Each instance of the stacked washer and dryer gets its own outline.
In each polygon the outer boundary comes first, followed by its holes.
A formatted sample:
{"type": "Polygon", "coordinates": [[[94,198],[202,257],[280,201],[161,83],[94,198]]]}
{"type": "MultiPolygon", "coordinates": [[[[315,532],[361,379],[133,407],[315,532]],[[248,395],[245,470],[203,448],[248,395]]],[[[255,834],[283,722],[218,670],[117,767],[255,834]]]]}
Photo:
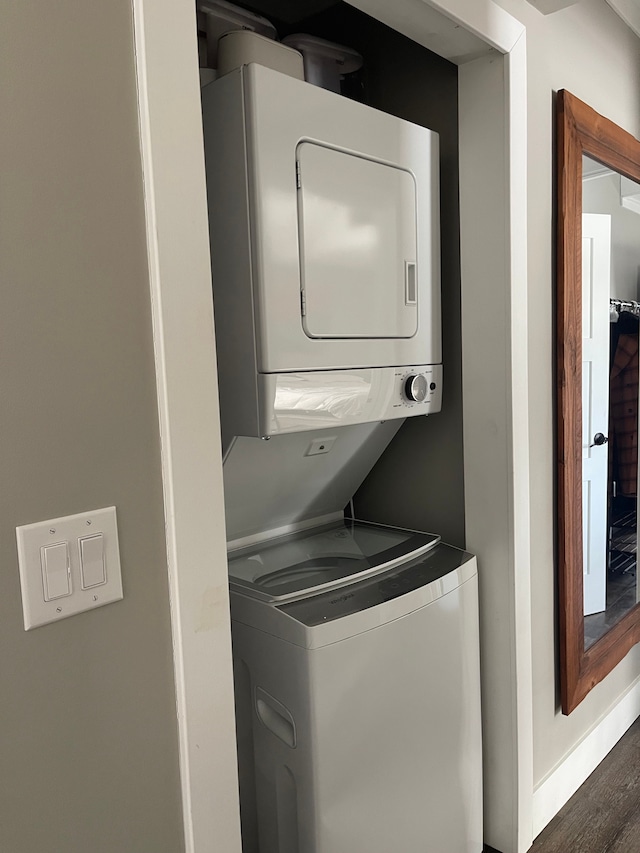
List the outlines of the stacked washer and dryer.
{"type": "Polygon", "coordinates": [[[442,380],[440,317],[438,135],[258,63],[248,62],[207,85],[202,91],[222,428],[244,853],[479,853],[482,849],[481,741],[476,560],[472,555],[441,543],[437,535],[357,521],[343,510],[406,417],[430,415],[441,408],[442,380]]]}

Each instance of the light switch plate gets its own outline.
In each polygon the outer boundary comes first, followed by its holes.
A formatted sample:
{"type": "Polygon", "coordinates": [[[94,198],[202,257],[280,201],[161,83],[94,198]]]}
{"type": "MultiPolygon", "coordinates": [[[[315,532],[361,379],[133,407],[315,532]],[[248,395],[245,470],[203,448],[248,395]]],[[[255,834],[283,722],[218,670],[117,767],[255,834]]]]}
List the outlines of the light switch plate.
{"type": "Polygon", "coordinates": [[[93,511],[20,526],[16,529],[25,631],[119,600],[123,597],[117,528],[116,511],[114,506],[93,511]],[[69,593],[46,601],[45,596],[43,548],[67,542],[69,561],[69,593]],[[102,534],[104,545],[104,560],[105,582],[84,589],[82,584],[81,561],[81,540],[102,534]]]}

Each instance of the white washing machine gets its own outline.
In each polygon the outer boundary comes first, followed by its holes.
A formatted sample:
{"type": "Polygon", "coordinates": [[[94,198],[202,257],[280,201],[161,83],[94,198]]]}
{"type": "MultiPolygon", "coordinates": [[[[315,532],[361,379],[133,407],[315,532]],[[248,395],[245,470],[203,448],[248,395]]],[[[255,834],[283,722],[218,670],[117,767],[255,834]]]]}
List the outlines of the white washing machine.
{"type": "Polygon", "coordinates": [[[232,615],[244,853],[480,853],[482,849],[481,745],[477,576],[474,556],[438,542],[438,537],[350,520],[342,520],[263,542],[230,554],[232,615]]]}

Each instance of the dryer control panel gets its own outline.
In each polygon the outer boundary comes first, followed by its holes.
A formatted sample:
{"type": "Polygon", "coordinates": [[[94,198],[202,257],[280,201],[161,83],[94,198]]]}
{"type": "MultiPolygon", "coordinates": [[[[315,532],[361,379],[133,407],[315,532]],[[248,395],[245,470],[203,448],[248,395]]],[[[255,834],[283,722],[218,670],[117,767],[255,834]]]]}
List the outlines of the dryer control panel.
{"type": "Polygon", "coordinates": [[[415,365],[406,367],[366,368],[332,371],[320,371],[259,375],[258,380],[264,418],[260,426],[260,432],[263,437],[289,432],[322,428],[333,428],[350,424],[387,420],[422,414],[427,415],[440,411],[442,400],[442,365],[415,365]]]}

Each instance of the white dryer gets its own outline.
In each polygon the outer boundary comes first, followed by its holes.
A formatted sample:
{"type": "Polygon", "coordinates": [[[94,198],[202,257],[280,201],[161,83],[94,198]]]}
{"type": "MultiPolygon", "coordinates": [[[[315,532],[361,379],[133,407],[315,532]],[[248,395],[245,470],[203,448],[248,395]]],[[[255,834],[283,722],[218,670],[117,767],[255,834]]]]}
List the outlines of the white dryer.
{"type": "Polygon", "coordinates": [[[252,62],[231,72],[205,87],[202,92],[213,283],[224,443],[236,435],[263,437],[296,431],[399,418],[439,411],[441,404],[440,257],[439,214],[439,147],[436,133],[252,62]]]}
{"type": "Polygon", "coordinates": [[[232,619],[244,853],[482,853],[481,739],[476,558],[439,542],[435,536],[344,519],[272,540],[230,554],[232,619]]]}

